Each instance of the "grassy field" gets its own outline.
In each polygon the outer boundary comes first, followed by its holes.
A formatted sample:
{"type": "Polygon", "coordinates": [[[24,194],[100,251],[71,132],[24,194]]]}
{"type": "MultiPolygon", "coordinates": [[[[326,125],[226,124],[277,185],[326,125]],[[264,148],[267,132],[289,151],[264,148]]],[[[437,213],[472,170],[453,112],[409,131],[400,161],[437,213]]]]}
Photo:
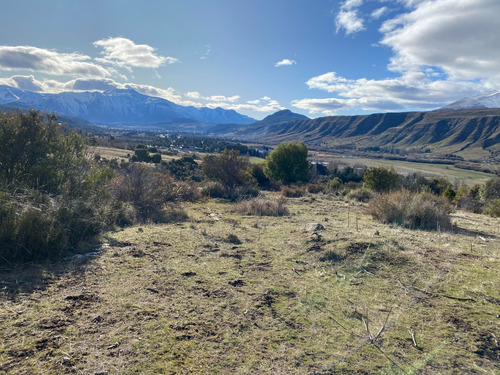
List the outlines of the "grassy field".
{"type": "Polygon", "coordinates": [[[457,168],[452,165],[441,164],[421,163],[394,160],[362,158],[356,157],[335,157],[327,154],[319,153],[312,153],[314,160],[320,160],[328,162],[331,165],[338,165],[341,167],[346,165],[351,166],[360,165],[370,167],[393,167],[398,173],[402,174],[419,173],[427,177],[431,177],[435,176],[444,177],[457,186],[463,183],[472,186],[475,184],[484,184],[485,181],[492,178],[492,174],[476,171],[457,168]]]}
{"type": "Polygon", "coordinates": [[[459,212],[453,214],[454,231],[442,233],[419,231],[381,224],[364,214],[364,204],[347,202],[344,198],[320,194],[287,200],[291,215],[283,217],[242,216],[236,213],[234,204],[210,201],[185,206],[190,219],[182,223],[133,227],[109,234],[106,245],[96,254],[68,259],[59,264],[0,270],[0,372],[10,374],[413,374],[500,374],[500,256],[499,251],[500,221],[485,216],[459,212]],[[307,226],[319,222],[325,229],[314,232],[307,226]]]}

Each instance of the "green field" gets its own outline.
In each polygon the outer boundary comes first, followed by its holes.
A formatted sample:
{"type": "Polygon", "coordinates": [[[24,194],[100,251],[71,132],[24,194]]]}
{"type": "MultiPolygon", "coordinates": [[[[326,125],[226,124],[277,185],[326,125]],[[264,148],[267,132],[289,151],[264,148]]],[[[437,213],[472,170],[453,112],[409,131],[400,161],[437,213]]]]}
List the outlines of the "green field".
{"type": "Polygon", "coordinates": [[[446,178],[453,184],[457,186],[463,183],[472,186],[475,184],[483,184],[486,180],[491,179],[494,175],[482,172],[457,168],[452,165],[443,164],[421,163],[393,160],[352,157],[340,157],[323,154],[313,154],[314,159],[328,162],[330,167],[331,165],[346,166],[355,166],[357,165],[371,167],[393,167],[398,173],[402,174],[419,173],[427,177],[437,176],[446,178]]]}

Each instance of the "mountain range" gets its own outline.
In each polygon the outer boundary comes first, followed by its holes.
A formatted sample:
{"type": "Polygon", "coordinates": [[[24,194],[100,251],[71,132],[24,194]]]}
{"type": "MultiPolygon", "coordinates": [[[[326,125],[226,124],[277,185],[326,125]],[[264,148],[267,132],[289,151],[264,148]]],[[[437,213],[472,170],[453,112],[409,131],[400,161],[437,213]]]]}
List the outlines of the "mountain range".
{"type": "Polygon", "coordinates": [[[66,92],[58,94],[41,94],[0,85],[0,106],[6,108],[33,108],[55,113],[70,121],[75,126],[87,126],[91,124],[145,130],[163,130],[203,133],[273,144],[291,141],[304,141],[312,148],[328,150],[394,150],[405,153],[409,151],[420,153],[430,152],[441,155],[453,155],[468,159],[500,159],[500,91],[463,99],[434,111],[424,112],[405,112],[347,116],[331,116],[312,119],[288,110],[279,111],[259,121],[230,110],[182,106],[161,98],[147,96],[129,88],[102,92],[66,92]]]}
{"type": "Polygon", "coordinates": [[[102,92],[93,91],[83,92],[64,92],[56,94],[38,93],[22,90],[8,86],[0,85],[0,105],[5,107],[32,108],[49,112],[53,112],[58,115],[76,117],[96,125],[115,126],[135,126],[143,129],[149,125],[188,123],[196,122],[213,124],[218,123],[247,124],[257,121],[232,110],[227,110],[220,108],[213,109],[205,107],[198,108],[191,106],[182,106],[161,98],[144,95],[132,89],[118,89],[102,92]]]}

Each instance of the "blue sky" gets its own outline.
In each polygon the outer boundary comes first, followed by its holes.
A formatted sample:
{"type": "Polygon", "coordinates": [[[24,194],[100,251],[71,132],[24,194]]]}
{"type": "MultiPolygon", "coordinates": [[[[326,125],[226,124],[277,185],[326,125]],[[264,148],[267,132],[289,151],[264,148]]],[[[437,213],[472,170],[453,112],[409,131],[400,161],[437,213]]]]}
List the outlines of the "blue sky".
{"type": "Polygon", "coordinates": [[[142,93],[162,97],[180,104],[232,109],[258,119],[284,108],[313,117],[335,115],[434,109],[461,98],[500,89],[500,1],[495,0],[204,0],[132,1],[128,0],[19,0],[3,3],[0,18],[0,83],[32,91],[47,92],[133,88],[142,93]]]}

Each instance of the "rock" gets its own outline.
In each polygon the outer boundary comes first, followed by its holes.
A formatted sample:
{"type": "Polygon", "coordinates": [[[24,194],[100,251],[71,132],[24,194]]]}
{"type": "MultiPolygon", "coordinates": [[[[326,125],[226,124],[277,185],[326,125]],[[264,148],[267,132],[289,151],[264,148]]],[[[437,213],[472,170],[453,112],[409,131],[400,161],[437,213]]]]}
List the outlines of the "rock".
{"type": "Polygon", "coordinates": [[[323,237],[319,234],[317,232],[313,232],[310,237],[310,241],[315,242],[321,242],[323,241],[323,237]]]}
{"type": "Polygon", "coordinates": [[[305,228],[306,231],[313,232],[321,230],[325,230],[324,226],[322,224],[318,223],[310,223],[306,225],[305,228]]]}

